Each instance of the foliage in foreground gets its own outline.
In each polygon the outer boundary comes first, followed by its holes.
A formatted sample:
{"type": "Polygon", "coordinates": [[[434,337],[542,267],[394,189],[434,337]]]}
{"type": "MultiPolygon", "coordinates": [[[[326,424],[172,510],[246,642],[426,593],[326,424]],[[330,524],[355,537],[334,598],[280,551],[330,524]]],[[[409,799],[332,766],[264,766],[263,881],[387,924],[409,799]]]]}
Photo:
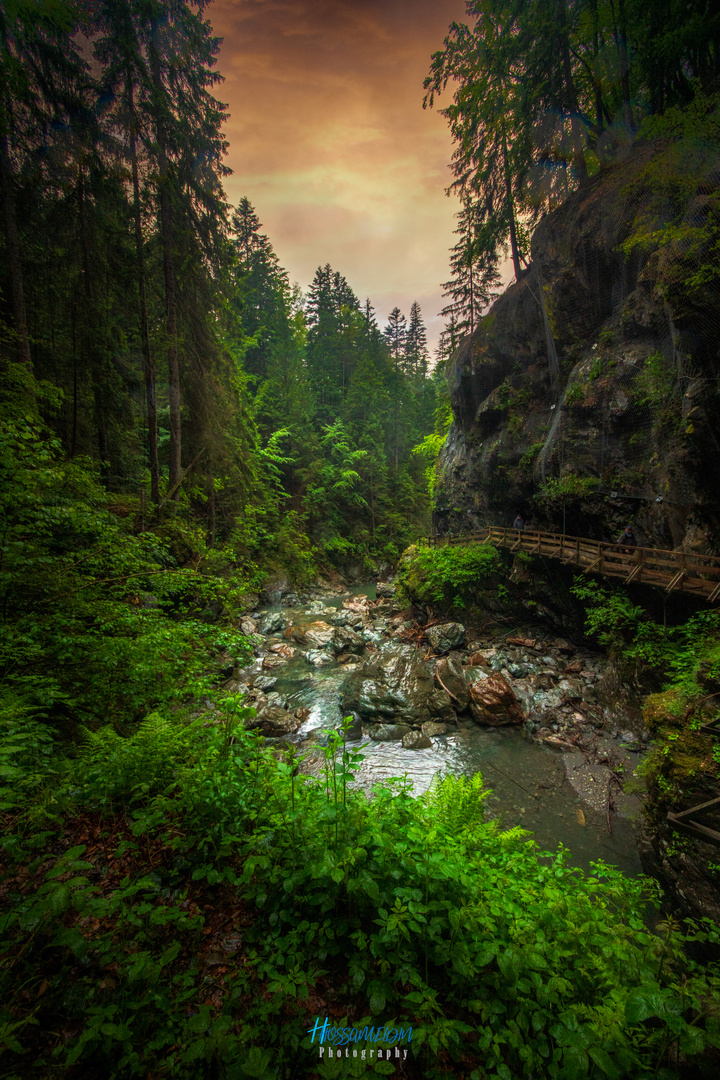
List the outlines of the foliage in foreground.
{"type": "Polygon", "coordinates": [[[415,800],[402,780],[376,789],[372,800],[349,786],[360,759],[332,735],[320,778],[298,775],[292,755],[279,760],[238,725],[241,705],[228,699],[226,708],[182,726],[160,721],[123,742],[97,737],[85,747],[71,784],[55,794],[65,813],[29,808],[3,843],[7,870],[0,927],[7,945],[2,968],[0,1035],[12,1064],[6,1076],[42,1074],[120,1077],[320,1077],[394,1072],[392,1060],[320,1061],[307,1033],[317,1015],[341,1026],[411,1026],[410,1075],[569,1080],[576,1077],[674,1077],[683,1062],[696,1071],[720,1043],[719,973],[714,966],[704,971],[683,955],[684,941],[717,941],[717,934],[693,932],[685,939],[671,925],[648,931],[643,885],[599,863],[589,876],[569,867],[564,852],[542,856],[519,829],[504,833],[483,820],[481,779],[446,779],[415,800]]]}

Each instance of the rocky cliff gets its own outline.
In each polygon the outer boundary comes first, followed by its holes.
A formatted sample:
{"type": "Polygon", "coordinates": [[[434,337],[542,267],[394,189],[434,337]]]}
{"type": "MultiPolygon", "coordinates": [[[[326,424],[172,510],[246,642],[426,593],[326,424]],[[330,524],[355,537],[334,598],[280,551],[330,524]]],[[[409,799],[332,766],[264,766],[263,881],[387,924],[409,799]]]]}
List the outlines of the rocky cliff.
{"type": "Polygon", "coordinates": [[[533,235],[530,268],[497,302],[449,362],[448,372],[454,421],[439,461],[435,524],[438,531],[459,532],[485,524],[511,524],[518,511],[533,527],[562,529],[571,534],[611,540],[632,520],[640,544],[715,552],[720,551],[720,395],[717,388],[720,371],[720,126],[715,120],[697,137],[668,138],[636,147],[629,157],[604,169],[557,210],[545,217],[533,235]]]}

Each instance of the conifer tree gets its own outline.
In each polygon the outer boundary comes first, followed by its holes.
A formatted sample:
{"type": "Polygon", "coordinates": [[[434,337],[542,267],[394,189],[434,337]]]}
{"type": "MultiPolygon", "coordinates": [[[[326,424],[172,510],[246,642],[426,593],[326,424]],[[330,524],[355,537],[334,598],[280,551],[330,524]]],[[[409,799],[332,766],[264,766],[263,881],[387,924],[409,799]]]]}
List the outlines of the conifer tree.
{"type": "Polygon", "coordinates": [[[426,375],[429,355],[427,340],[427,333],[418,302],[414,301],[411,307],[405,347],[405,369],[412,374],[426,375]]]}

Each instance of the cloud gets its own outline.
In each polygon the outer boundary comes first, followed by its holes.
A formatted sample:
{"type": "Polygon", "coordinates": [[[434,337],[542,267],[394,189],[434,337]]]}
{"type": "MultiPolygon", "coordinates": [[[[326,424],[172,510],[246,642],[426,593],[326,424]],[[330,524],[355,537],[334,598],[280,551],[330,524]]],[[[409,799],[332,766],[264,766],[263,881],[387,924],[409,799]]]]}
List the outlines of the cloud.
{"type": "Polygon", "coordinates": [[[443,194],[451,178],[447,168],[452,150],[446,123],[436,111],[422,110],[422,83],[433,51],[440,48],[451,20],[464,18],[464,0],[217,0],[208,10],[216,34],[224,37],[218,65],[226,80],[217,95],[230,103],[230,117],[226,131],[230,144],[228,163],[235,173],[225,184],[232,203],[245,194],[253,203],[283,265],[306,289],[317,266],[328,262],[346,276],[357,295],[372,299],[383,318],[395,304],[407,311],[414,298],[422,304],[427,324],[443,304],[439,283],[447,279],[456,204],[443,194]]]}

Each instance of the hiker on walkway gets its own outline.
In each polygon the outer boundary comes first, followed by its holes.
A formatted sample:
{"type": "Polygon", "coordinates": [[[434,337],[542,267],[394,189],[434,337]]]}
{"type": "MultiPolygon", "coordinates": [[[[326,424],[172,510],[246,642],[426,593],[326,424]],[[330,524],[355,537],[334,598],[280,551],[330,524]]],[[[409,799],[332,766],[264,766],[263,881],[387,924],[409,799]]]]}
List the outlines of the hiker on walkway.
{"type": "Polygon", "coordinates": [[[513,523],[512,528],[518,530],[523,530],[525,526],[524,520],[519,513],[515,519],[513,523]]]}
{"type": "Polygon", "coordinates": [[[637,546],[637,540],[633,531],[632,527],[628,524],[616,543],[624,545],[625,553],[632,554],[632,549],[637,546]]]}

